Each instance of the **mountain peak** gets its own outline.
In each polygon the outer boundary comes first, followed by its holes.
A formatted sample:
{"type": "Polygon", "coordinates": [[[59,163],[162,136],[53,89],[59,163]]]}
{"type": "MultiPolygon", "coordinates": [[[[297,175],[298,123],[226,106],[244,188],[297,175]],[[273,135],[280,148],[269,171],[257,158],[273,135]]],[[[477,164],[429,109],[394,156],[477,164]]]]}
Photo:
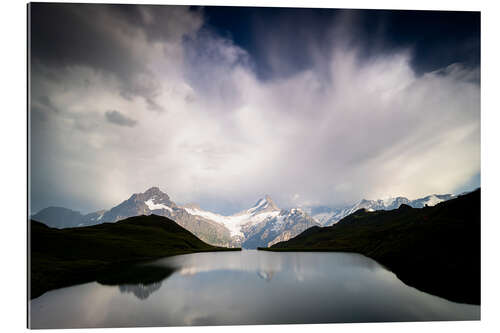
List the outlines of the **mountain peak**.
{"type": "Polygon", "coordinates": [[[250,213],[253,214],[259,214],[263,212],[277,211],[279,209],[269,195],[265,194],[264,198],[259,199],[255,205],[247,211],[250,213]]]}
{"type": "Polygon", "coordinates": [[[160,190],[159,187],[154,186],[150,188],[145,191],[144,194],[149,195],[166,194],[160,190]]]}
{"type": "Polygon", "coordinates": [[[150,201],[156,203],[164,203],[170,205],[175,205],[170,199],[170,197],[165,193],[160,190],[159,187],[154,186],[146,190],[145,192],[141,193],[135,193],[126,201],[139,202],[143,202],[150,201]]]}
{"type": "Polygon", "coordinates": [[[278,210],[279,208],[277,206],[268,194],[266,194],[264,198],[265,200],[273,210],[278,210]]]}
{"type": "Polygon", "coordinates": [[[145,191],[145,192],[138,195],[139,200],[144,200],[153,199],[154,202],[167,202],[171,203],[170,197],[165,192],[161,191],[159,187],[153,186],[145,191]]]}

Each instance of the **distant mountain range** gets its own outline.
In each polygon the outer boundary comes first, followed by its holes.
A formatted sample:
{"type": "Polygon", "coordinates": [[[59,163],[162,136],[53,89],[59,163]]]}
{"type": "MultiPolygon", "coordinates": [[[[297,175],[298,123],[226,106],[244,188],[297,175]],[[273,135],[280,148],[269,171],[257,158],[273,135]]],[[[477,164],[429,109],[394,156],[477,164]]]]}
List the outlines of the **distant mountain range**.
{"type": "Polygon", "coordinates": [[[431,206],[454,197],[452,194],[438,195],[431,195],[412,201],[403,197],[399,197],[382,200],[362,200],[350,206],[338,209],[327,207],[309,207],[285,209],[280,209],[268,195],[258,200],[254,206],[248,209],[229,216],[222,215],[201,209],[197,204],[191,204],[180,206],[171,200],[169,196],[157,187],[153,187],[142,193],[136,193],[118,205],[108,210],[102,210],[84,215],[76,211],[61,207],[47,207],[31,217],[35,220],[40,221],[51,227],[60,228],[81,227],[122,220],[134,216],[154,214],[172,219],[204,241],[210,244],[219,246],[253,248],[271,246],[276,243],[288,240],[296,236],[312,226],[326,226],[334,224],[343,218],[362,208],[369,211],[397,209],[403,203],[415,208],[420,208],[426,205],[431,206]]]}
{"type": "Polygon", "coordinates": [[[432,194],[422,198],[411,200],[405,197],[393,197],[385,199],[371,200],[363,199],[350,206],[335,209],[333,208],[322,206],[310,207],[304,208],[317,222],[323,226],[329,226],[334,224],[362,208],[368,211],[389,210],[398,209],[403,204],[407,205],[413,208],[422,208],[426,206],[433,206],[441,202],[449,200],[456,197],[454,194],[444,194],[440,195],[436,194],[432,194]]]}
{"type": "Polygon", "coordinates": [[[180,225],[194,234],[202,240],[210,244],[221,246],[233,247],[238,246],[238,242],[234,242],[229,231],[224,225],[200,216],[190,214],[183,208],[178,206],[171,200],[167,194],[163,192],[157,187],[153,187],[142,193],[133,194],[129,199],[110,209],[84,215],[65,208],[57,207],[51,207],[44,209],[32,216],[33,219],[44,223],[51,227],[62,228],[87,226],[109,222],[116,222],[130,217],[144,215],[149,215],[153,214],[169,218],[175,221],[180,225]]]}

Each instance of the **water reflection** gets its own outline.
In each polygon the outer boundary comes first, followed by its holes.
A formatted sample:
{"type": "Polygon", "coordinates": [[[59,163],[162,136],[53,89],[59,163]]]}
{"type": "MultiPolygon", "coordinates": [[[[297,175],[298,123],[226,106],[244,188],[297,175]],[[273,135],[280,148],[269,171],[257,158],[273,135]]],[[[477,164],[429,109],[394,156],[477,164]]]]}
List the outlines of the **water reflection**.
{"type": "Polygon", "coordinates": [[[170,257],[143,265],[135,271],[118,273],[98,282],[56,290],[45,294],[30,303],[31,326],[35,328],[120,327],[153,326],[267,324],[405,321],[455,320],[474,320],[480,317],[480,307],[455,303],[421,292],[402,283],[394,274],[370,259],[357,254],[339,253],[277,253],[257,251],[203,253],[170,257]]]}
{"type": "Polygon", "coordinates": [[[147,284],[148,285],[141,284],[137,284],[131,285],[129,284],[119,285],[119,288],[120,292],[125,293],[131,293],[137,297],[139,299],[144,300],[148,298],[151,294],[160,289],[160,288],[162,284],[161,282],[155,282],[157,283],[147,284]]]}
{"type": "Polygon", "coordinates": [[[266,281],[270,282],[271,281],[273,276],[275,272],[273,271],[260,271],[256,273],[260,278],[265,280],[266,281]]]}
{"type": "MultiPolygon", "coordinates": [[[[319,267],[324,264],[324,257],[325,253],[286,253],[267,252],[252,250],[244,250],[240,252],[233,252],[228,255],[221,256],[220,253],[213,252],[209,253],[201,253],[194,255],[183,255],[161,259],[152,263],[157,266],[166,267],[175,270],[180,274],[186,276],[193,276],[200,273],[222,270],[257,273],[259,277],[266,276],[265,280],[270,280],[274,274],[284,270],[297,280],[301,281],[308,277],[312,277],[327,274],[329,271],[319,267]]],[[[329,256],[328,264],[341,267],[344,266],[353,266],[357,268],[374,272],[380,270],[380,265],[374,261],[361,255],[355,254],[344,254],[329,256]]]]}
{"type": "Polygon", "coordinates": [[[151,294],[160,289],[163,280],[165,280],[175,272],[177,268],[166,265],[157,265],[149,263],[115,268],[107,272],[98,278],[97,281],[99,284],[113,286],[118,285],[121,293],[131,293],[141,300],[147,299],[151,294]]]}

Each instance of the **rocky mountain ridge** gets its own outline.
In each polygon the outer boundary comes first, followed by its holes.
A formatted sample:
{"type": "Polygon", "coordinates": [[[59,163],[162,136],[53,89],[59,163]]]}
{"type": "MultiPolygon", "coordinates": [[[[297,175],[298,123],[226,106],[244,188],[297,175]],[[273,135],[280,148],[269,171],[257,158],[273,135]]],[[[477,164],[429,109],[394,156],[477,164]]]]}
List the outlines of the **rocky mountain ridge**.
{"type": "Polygon", "coordinates": [[[222,215],[204,210],[198,205],[193,203],[182,206],[177,205],[168,195],[157,187],[152,187],[142,193],[134,193],[126,200],[108,210],[102,210],[84,215],[78,212],[62,207],[51,207],[44,209],[31,217],[37,220],[43,222],[52,227],[61,228],[89,226],[106,222],[114,222],[135,216],[154,214],[172,219],[204,241],[210,244],[220,246],[252,248],[272,246],[273,244],[291,239],[312,226],[326,226],[331,225],[360,209],[364,209],[368,211],[397,209],[403,204],[416,208],[420,208],[426,205],[431,206],[454,197],[450,194],[442,195],[431,195],[411,201],[404,197],[398,197],[381,200],[368,200],[364,199],[350,206],[339,209],[333,209],[326,207],[280,209],[268,194],[260,199],[250,208],[229,216],[222,215]]]}

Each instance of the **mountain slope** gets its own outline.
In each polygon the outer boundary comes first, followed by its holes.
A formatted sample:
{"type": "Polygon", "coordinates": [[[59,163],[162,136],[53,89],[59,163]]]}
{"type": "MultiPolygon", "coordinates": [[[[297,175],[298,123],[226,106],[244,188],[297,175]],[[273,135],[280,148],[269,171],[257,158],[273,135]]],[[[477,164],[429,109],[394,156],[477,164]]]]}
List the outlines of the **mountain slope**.
{"type": "Polygon", "coordinates": [[[204,217],[222,224],[230,230],[231,234],[235,241],[239,241],[242,247],[250,249],[254,249],[261,246],[269,246],[277,242],[289,239],[299,234],[303,231],[312,226],[319,224],[302,210],[294,208],[289,210],[279,209],[268,194],[263,198],[259,199],[253,207],[233,215],[227,216],[220,215],[205,211],[193,205],[185,208],[190,214],[204,217]]]}
{"type": "Polygon", "coordinates": [[[169,196],[161,191],[158,187],[153,187],[142,193],[135,193],[128,199],[107,211],[103,216],[102,220],[106,222],[114,222],[126,218],[139,215],[148,215],[154,213],[161,216],[170,215],[173,213],[173,209],[177,208],[176,204],[170,200],[169,196]]]}
{"type": "Polygon", "coordinates": [[[218,223],[200,216],[196,216],[188,213],[185,209],[176,205],[167,194],[163,192],[157,187],[153,187],[142,193],[133,194],[129,199],[112,208],[103,215],[101,222],[115,222],[128,217],[153,214],[170,218],[194,234],[202,240],[210,244],[220,246],[235,246],[239,245],[232,240],[229,230],[222,225],[218,223]]]}
{"type": "Polygon", "coordinates": [[[84,215],[64,208],[50,207],[39,212],[33,218],[54,227],[60,228],[88,226],[108,222],[115,222],[133,216],[154,214],[172,219],[204,241],[213,245],[252,248],[270,246],[278,242],[287,240],[296,236],[308,228],[317,225],[331,225],[362,208],[369,210],[388,210],[397,208],[402,204],[406,204],[416,207],[431,206],[441,201],[450,199],[453,195],[432,195],[412,201],[402,197],[391,198],[383,200],[362,200],[348,207],[336,210],[326,207],[311,207],[304,209],[294,208],[281,211],[268,194],[260,199],[250,208],[229,216],[222,215],[201,209],[198,205],[194,204],[179,206],[157,187],[152,187],[142,193],[135,193],[121,203],[110,209],[84,215]]]}
{"type": "Polygon", "coordinates": [[[60,207],[50,207],[43,209],[36,214],[31,217],[38,221],[42,222],[51,227],[55,228],[59,228],[76,227],[80,225],[84,222],[84,216],[79,212],[71,210],[66,208],[60,207]]]}
{"type": "MultiPolygon", "coordinates": [[[[51,210],[46,208],[32,217],[37,218],[48,225],[62,228],[93,225],[108,222],[115,222],[133,216],[154,214],[172,219],[204,241],[213,245],[239,247],[248,235],[243,233],[243,226],[247,227],[264,222],[279,215],[280,210],[268,195],[261,199],[251,208],[230,216],[225,216],[203,210],[199,206],[192,204],[181,207],[174,203],[167,194],[155,186],[142,193],[136,193],[116,206],[106,211],[102,211],[85,215],[62,208],[51,210]],[[73,214],[69,220],[67,217],[69,213],[73,214]],[[49,210],[51,214],[46,214],[45,210],[49,210]]],[[[255,246],[266,246],[268,242],[262,241],[255,246]]],[[[292,232],[292,237],[304,230],[299,228],[297,232],[292,232]]],[[[282,239],[289,239],[289,236],[282,239]]]]}
{"type": "Polygon", "coordinates": [[[441,202],[449,200],[454,198],[455,196],[456,195],[449,194],[439,195],[434,194],[418,199],[411,201],[410,201],[409,205],[414,208],[422,208],[426,206],[433,206],[441,202]]]}
{"type": "Polygon", "coordinates": [[[35,220],[40,221],[50,226],[60,228],[68,228],[94,225],[109,222],[116,222],[133,216],[148,215],[154,214],[172,219],[180,225],[188,230],[207,243],[218,246],[238,246],[238,243],[233,241],[229,230],[221,224],[200,216],[191,215],[184,208],[177,206],[174,202],[170,200],[169,196],[156,187],[152,187],[143,193],[138,193],[134,194],[128,199],[106,211],[105,210],[84,215],[74,211],[64,208],[46,208],[31,217],[35,220]]]}
{"type": "Polygon", "coordinates": [[[293,239],[273,245],[269,250],[280,251],[330,251],[357,252],[373,258],[393,271],[404,282],[423,290],[455,301],[479,304],[480,300],[480,189],[468,194],[440,203],[433,207],[413,208],[407,205],[402,205],[397,210],[368,212],[364,209],[360,210],[329,227],[315,227],[307,230],[293,239]]]}
{"type": "Polygon", "coordinates": [[[276,215],[268,218],[260,223],[252,224],[247,224],[243,226],[242,231],[245,236],[245,241],[241,244],[245,248],[255,248],[263,246],[270,246],[278,242],[287,240],[294,237],[310,227],[319,225],[316,221],[300,209],[295,208],[290,210],[282,210],[276,215]]]}
{"type": "Polygon", "coordinates": [[[71,210],[63,207],[50,207],[43,209],[36,214],[32,216],[32,219],[42,222],[51,227],[62,229],[62,228],[79,227],[93,225],[99,223],[103,216],[106,211],[104,210],[99,211],[83,215],[80,212],[71,210]]]}
{"type": "Polygon", "coordinates": [[[59,229],[51,228],[39,222],[31,220],[30,229],[31,297],[36,297],[48,290],[68,285],[90,281],[106,275],[106,270],[112,265],[178,254],[207,251],[229,250],[225,248],[215,247],[205,243],[170,219],[154,215],[133,217],[114,223],[106,223],[88,227],[59,229]]]}
{"type": "Polygon", "coordinates": [[[241,239],[245,238],[242,228],[245,226],[249,226],[257,224],[279,215],[280,210],[274,203],[270,197],[267,195],[263,198],[258,200],[254,206],[247,210],[229,216],[225,216],[206,211],[198,207],[192,206],[185,208],[190,214],[203,217],[222,224],[231,231],[231,236],[235,236],[241,239]]]}

